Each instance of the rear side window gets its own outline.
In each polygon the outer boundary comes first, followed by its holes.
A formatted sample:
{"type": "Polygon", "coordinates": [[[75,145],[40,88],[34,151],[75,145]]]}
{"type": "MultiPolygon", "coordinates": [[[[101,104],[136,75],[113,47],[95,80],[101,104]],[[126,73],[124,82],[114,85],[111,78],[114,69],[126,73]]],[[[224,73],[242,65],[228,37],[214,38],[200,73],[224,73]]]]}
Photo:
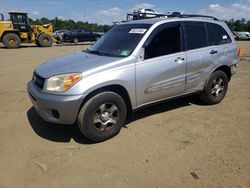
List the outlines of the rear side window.
{"type": "Polygon", "coordinates": [[[219,45],[224,44],[231,43],[231,41],[230,37],[223,27],[222,27],[219,25],[211,23],[207,23],[208,40],[210,46],[211,45],[219,45]]]}
{"type": "Polygon", "coordinates": [[[186,48],[186,50],[190,50],[199,48],[206,47],[207,45],[207,38],[206,27],[205,23],[201,22],[185,22],[184,24],[186,36],[185,44],[186,48]]]}

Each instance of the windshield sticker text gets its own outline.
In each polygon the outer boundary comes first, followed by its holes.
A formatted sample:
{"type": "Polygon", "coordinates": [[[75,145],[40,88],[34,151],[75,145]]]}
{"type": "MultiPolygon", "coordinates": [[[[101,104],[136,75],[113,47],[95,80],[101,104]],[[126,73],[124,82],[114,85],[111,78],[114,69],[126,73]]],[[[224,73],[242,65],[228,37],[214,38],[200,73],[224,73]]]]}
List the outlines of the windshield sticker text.
{"type": "Polygon", "coordinates": [[[131,29],[129,32],[129,33],[136,34],[144,34],[147,30],[148,29],[138,28],[133,28],[135,29],[131,29]]]}

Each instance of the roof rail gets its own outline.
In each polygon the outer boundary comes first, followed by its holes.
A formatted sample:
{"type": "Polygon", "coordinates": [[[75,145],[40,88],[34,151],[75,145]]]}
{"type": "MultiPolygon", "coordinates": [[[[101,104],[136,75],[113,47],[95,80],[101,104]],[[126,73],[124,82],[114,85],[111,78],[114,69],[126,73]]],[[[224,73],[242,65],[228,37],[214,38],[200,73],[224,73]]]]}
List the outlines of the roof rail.
{"type": "Polygon", "coordinates": [[[171,17],[186,18],[196,18],[194,17],[199,18],[207,18],[212,19],[216,21],[219,21],[219,19],[215,17],[211,16],[203,15],[189,14],[181,14],[179,15],[168,15],[168,17],[170,17],[171,19],[171,17]]]}
{"type": "Polygon", "coordinates": [[[202,15],[190,14],[162,14],[146,13],[138,13],[134,14],[127,14],[127,21],[134,20],[156,18],[205,18],[212,19],[216,21],[219,21],[219,19],[215,17],[211,16],[202,15]]]}

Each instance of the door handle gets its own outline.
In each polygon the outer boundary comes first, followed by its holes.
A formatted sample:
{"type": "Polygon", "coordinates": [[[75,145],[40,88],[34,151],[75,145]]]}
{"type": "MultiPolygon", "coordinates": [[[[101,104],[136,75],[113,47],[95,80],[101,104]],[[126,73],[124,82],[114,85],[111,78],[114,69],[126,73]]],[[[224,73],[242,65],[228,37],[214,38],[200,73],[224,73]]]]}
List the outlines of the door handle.
{"type": "Polygon", "coordinates": [[[180,64],[184,62],[185,58],[178,57],[175,61],[176,63],[180,64]]]}
{"type": "Polygon", "coordinates": [[[211,53],[209,54],[213,54],[211,55],[216,54],[219,52],[217,50],[213,50],[209,52],[211,53]]]}

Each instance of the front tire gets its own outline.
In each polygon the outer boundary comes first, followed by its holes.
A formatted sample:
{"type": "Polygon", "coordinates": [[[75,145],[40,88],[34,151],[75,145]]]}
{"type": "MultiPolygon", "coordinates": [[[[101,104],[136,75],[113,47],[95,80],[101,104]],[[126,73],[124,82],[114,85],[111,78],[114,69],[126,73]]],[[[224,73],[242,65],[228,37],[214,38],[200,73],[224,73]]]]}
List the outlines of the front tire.
{"type": "Polygon", "coordinates": [[[226,74],[222,71],[221,70],[217,70],[211,75],[206,84],[203,92],[200,97],[204,103],[211,105],[220,103],[224,98],[227,92],[228,86],[228,78],[226,74]]]}
{"type": "Polygon", "coordinates": [[[20,46],[21,40],[19,36],[17,34],[13,33],[6,33],[8,34],[4,35],[3,40],[3,44],[8,48],[19,48],[20,46]]]}
{"type": "Polygon", "coordinates": [[[79,113],[77,123],[80,130],[85,136],[92,140],[96,142],[101,142],[113,137],[118,134],[124,123],[126,119],[127,111],[126,105],[122,97],[115,93],[111,92],[105,92],[98,94],[87,101],[82,108],[79,113]]]}
{"type": "Polygon", "coordinates": [[[53,43],[53,38],[49,35],[45,33],[44,33],[40,35],[37,40],[37,45],[40,47],[51,47],[53,43]]]}

